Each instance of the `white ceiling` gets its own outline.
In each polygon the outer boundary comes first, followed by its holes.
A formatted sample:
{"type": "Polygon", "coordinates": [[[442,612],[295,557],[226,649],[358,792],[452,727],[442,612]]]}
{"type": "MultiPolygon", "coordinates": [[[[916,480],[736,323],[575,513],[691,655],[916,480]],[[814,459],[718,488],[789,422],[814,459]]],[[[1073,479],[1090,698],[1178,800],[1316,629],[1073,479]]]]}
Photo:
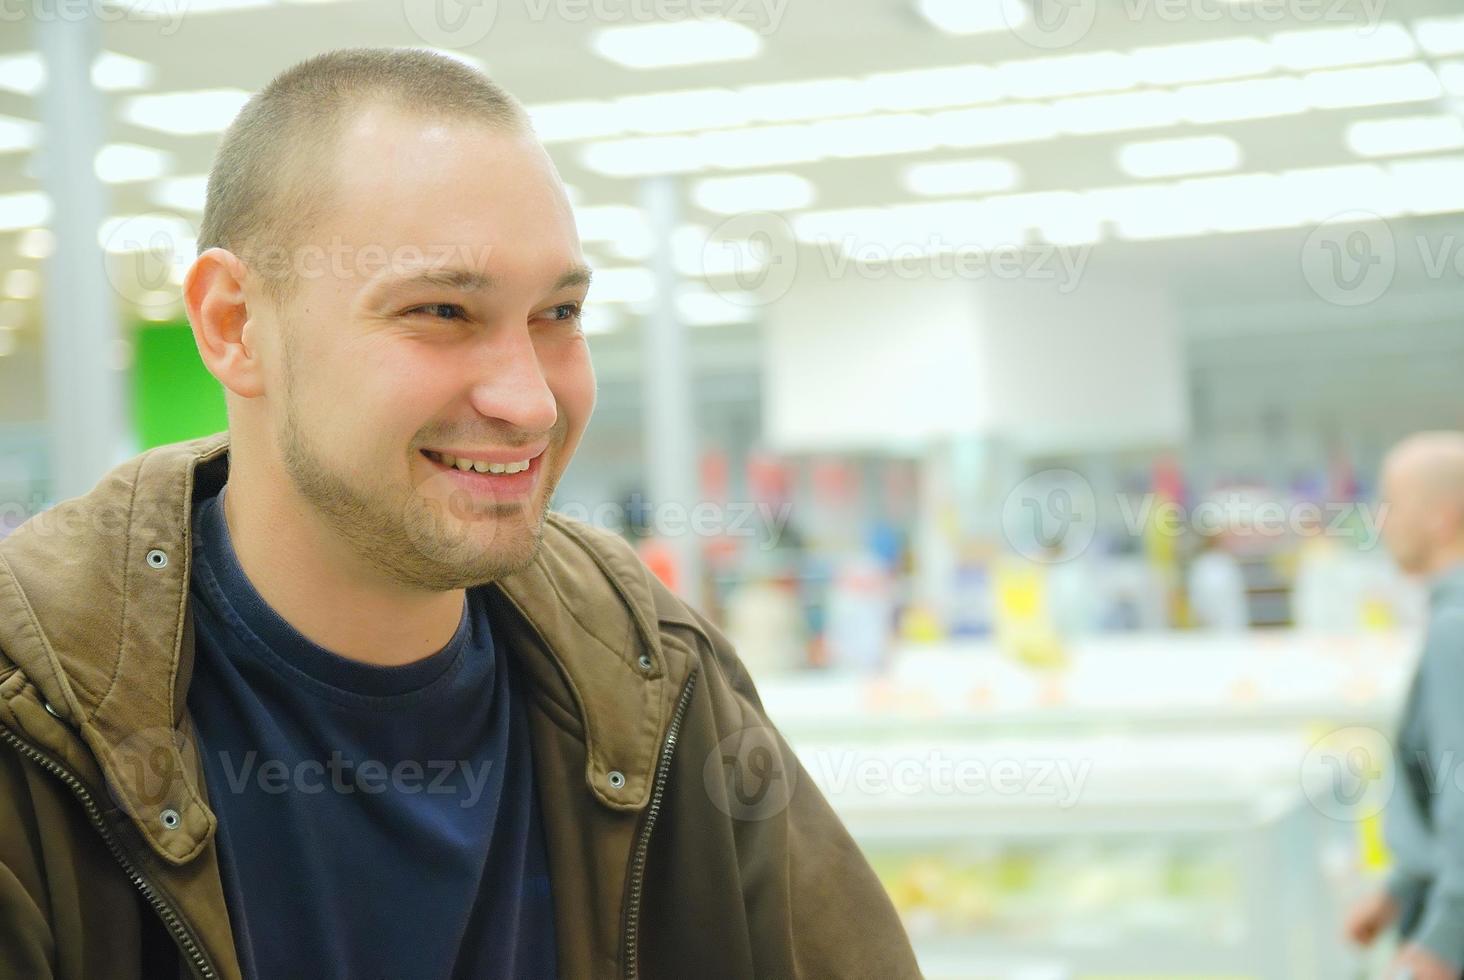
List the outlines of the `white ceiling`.
{"type": "MultiPolygon", "coordinates": [[[[640,23],[650,13],[688,9],[692,0],[489,0],[493,26],[478,40],[442,33],[425,20],[433,0],[349,0],[333,3],[285,3],[221,13],[192,10],[176,20],[115,16],[102,27],[102,47],[154,66],[147,94],[230,87],[253,91],[286,66],[327,48],[363,45],[451,46],[476,60],[532,108],[552,103],[823,79],[855,79],[904,70],[1031,63],[1027,95],[998,99],[993,106],[1027,106],[1045,101],[1030,91],[1083,85],[1077,64],[1033,60],[1243,37],[1274,42],[1284,32],[1327,28],[1352,32],[1363,49],[1390,31],[1400,32],[1414,50],[1390,54],[1378,45],[1380,67],[1414,64],[1444,76],[1440,97],[1385,105],[1314,108],[1272,118],[1168,125],[1080,135],[1085,110],[1069,111],[1064,131],[1050,138],[983,147],[936,145],[904,153],[817,160],[741,171],[717,169],[714,176],[763,171],[798,174],[812,183],[816,199],[788,217],[796,230],[816,225],[864,234],[861,216],[835,213],[847,209],[937,203],[940,208],[969,208],[979,197],[921,199],[901,184],[902,168],[918,163],[995,157],[1015,165],[1023,194],[1165,184],[1124,173],[1117,161],[1124,144],[1163,138],[1222,135],[1240,146],[1239,174],[1278,174],[1294,170],[1377,163],[1380,175],[1407,190],[1419,181],[1388,169],[1394,157],[1368,161],[1347,145],[1348,126],[1356,121],[1457,112],[1447,89],[1464,78],[1463,53],[1434,55],[1412,40],[1427,18],[1458,18],[1457,3],[1430,0],[1072,0],[1079,15],[1097,11],[1091,29],[1069,46],[1044,51],[1008,30],[959,37],[938,31],[906,0],[697,0],[697,10],[718,10],[761,29],[762,53],[747,60],[656,70],[628,70],[594,53],[591,41],[598,30],[640,23]]],[[[1161,277],[1198,304],[1277,308],[1277,304],[1311,303],[1298,318],[1349,314],[1317,303],[1298,271],[1297,254],[1309,225],[1300,219],[1288,230],[1183,237],[1134,246],[1111,222],[1101,230],[1100,262],[1135,275],[1161,277]]],[[[157,148],[171,155],[174,176],[203,175],[211,160],[218,134],[174,135],[126,122],[121,109],[136,92],[109,92],[107,141],[157,148]]],[[[550,149],[582,207],[636,204],[637,180],[600,174],[583,164],[589,139],[554,142],[550,149]]],[[[1441,239],[1464,228],[1448,204],[1394,210],[1393,230],[1441,239]]],[[[1420,263],[1400,252],[1400,286],[1384,300],[1416,303],[1418,295],[1457,295],[1458,275],[1415,274],[1420,263]]],[[[31,153],[0,153],[0,195],[40,189],[31,153]]],[[[112,210],[118,216],[160,211],[153,181],[111,185],[112,210]]],[[[0,20],[0,56],[31,50],[30,25],[0,20]]],[[[34,97],[0,89],[0,116],[37,120],[34,97]]],[[[37,260],[17,254],[20,232],[0,232],[0,265],[38,269],[37,260]]],[[[588,252],[605,267],[634,267],[634,252],[594,242],[588,252]]],[[[1089,198],[1014,201],[1014,208],[1083,209],[1089,198]]],[[[1330,66],[1295,64],[1264,71],[1257,78],[1296,79],[1330,66]]],[[[688,191],[685,220],[711,227],[726,217],[699,209],[688,191]]],[[[1463,149],[1423,154],[1464,167],[1463,149]]],[[[1178,88],[1138,83],[1125,92],[1165,92],[1178,88]]],[[[993,117],[972,117],[966,125],[978,135],[993,117]]],[[[1360,192],[1355,206],[1388,210],[1360,192]]],[[[1194,196],[1176,199],[1182,209],[1195,204],[1194,196]]]]}

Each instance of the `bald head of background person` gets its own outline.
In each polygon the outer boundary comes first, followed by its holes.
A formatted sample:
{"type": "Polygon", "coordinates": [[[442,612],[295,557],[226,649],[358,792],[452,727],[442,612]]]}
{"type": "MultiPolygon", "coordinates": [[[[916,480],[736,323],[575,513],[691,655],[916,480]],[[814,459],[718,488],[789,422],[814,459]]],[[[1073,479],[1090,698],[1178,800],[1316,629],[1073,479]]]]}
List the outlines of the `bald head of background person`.
{"type": "Polygon", "coordinates": [[[1397,924],[1403,943],[1386,976],[1430,980],[1458,980],[1464,967],[1464,905],[1458,896],[1464,881],[1464,790],[1451,792],[1449,777],[1438,778],[1464,748],[1464,725],[1460,725],[1457,705],[1464,696],[1464,586],[1457,573],[1464,568],[1464,432],[1436,431],[1417,434],[1402,441],[1386,457],[1381,472],[1382,539],[1401,570],[1430,584],[1429,621],[1419,665],[1393,741],[1399,789],[1390,795],[1383,826],[1395,862],[1383,887],[1358,901],[1348,913],[1345,929],[1352,941],[1365,946],[1397,924]]]}
{"type": "Polygon", "coordinates": [[[1403,572],[1428,578],[1464,561],[1464,432],[1438,431],[1417,434],[1402,441],[1387,455],[1382,472],[1382,493],[1386,507],[1382,528],[1384,542],[1403,572]]]}

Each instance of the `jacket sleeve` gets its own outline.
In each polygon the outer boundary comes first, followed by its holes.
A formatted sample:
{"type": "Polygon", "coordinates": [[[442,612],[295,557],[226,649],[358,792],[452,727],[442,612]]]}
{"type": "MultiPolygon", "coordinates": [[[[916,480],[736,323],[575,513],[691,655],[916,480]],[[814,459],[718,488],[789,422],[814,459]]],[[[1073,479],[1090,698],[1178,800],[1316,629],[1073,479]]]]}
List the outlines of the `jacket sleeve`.
{"type": "Polygon", "coordinates": [[[1420,677],[1420,707],[1425,717],[1428,757],[1424,762],[1431,776],[1430,816],[1436,870],[1428,889],[1414,941],[1456,967],[1464,969],[1464,767],[1464,714],[1459,707],[1460,692],[1464,692],[1464,611],[1448,611],[1437,616],[1428,629],[1420,677]]]}
{"type": "Polygon", "coordinates": [[[792,978],[875,978],[899,980],[921,976],[908,936],[886,890],[851,836],[768,715],[751,678],[725,636],[703,616],[687,607],[711,645],[702,655],[704,678],[715,722],[717,745],[703,756],[695,753],[688,760],[696,772],[688,773],[712,802],[717,815],[728,821],[740,860],[745,913],[755,961],[753,975],[792,978]]]}

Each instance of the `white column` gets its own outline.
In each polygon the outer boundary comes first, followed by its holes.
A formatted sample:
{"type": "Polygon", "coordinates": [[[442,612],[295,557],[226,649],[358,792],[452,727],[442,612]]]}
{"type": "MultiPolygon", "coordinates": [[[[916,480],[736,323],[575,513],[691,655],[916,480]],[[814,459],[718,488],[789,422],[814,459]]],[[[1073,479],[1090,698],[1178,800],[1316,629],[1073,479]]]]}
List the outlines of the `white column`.
{"type": "Polygon", "coordinates": [[[655,297],[642,326],[642,403],[648,496],[659,514],[667,507],[680,508],[679,532],[664,541],[676,557],[679,592],[693,606],[701,603],[701,543],[692,532],[689,516],[698,499],[697,445],[690,362],[684,325],[679,320],[675,304],[678,282],[670,243],[679,219],[678,185],[672,177],[658,177],[645,180],[640,189],[641,204],[647,215],[655,250],[647,260],[655,279],[655,297]]]}
{"type": "Polygon", "coordinates": [[[36,18],[35,41],[45,63],[46,84],[40,95],[42,134],[42,184],[51,202],[55,246],[45,273],[45,352],[52,497],[59,500],[85,493],[126,450],[121,371],[117,370],[118,329],[115,296],[107,277],[97,232],[108,211],[106,190],[96,176],[93,163],[105,130],[103,103],[91,80],[91,65],[98,49],[98,23],[95,17],[54,17],[36,18]]]}

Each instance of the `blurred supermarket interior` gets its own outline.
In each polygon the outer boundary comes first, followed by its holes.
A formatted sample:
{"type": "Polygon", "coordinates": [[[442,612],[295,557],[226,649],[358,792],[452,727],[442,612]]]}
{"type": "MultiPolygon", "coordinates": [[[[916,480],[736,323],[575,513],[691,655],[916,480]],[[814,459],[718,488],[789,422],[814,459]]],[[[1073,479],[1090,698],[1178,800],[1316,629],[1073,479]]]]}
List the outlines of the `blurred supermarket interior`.
{"type": "Polygon", "coordinates": [[[1387,866],[1376,807],[1338,805],[1316,747],[1387,735],[1414,664],[1423,590],[1395,570],[1380,542],[1379,460],[1411,431],[1463,428],[1464,336],[1457,312],[1464,258],[1464,18],[1445,0],[1073,0],[1060,22],[1015,0],[598,0],[442,5],[382,0],[153,0],[68,19],[43,3],[0,25],[0,536],[142,448],[224,428],[222,395],[198,362],[180,300],[217,138],[249,94],[286,66],[331,46],[428,46],[480,67],[525,102],[569,189],[594,279],[586,319],[601,394],[592,425],[554,500],[557,509],[616,529],[734,640],[771,713],[882,874],[931,977],[1361,977],[1378,962],[1341,942],[1341,909],[1387,866]]]}

